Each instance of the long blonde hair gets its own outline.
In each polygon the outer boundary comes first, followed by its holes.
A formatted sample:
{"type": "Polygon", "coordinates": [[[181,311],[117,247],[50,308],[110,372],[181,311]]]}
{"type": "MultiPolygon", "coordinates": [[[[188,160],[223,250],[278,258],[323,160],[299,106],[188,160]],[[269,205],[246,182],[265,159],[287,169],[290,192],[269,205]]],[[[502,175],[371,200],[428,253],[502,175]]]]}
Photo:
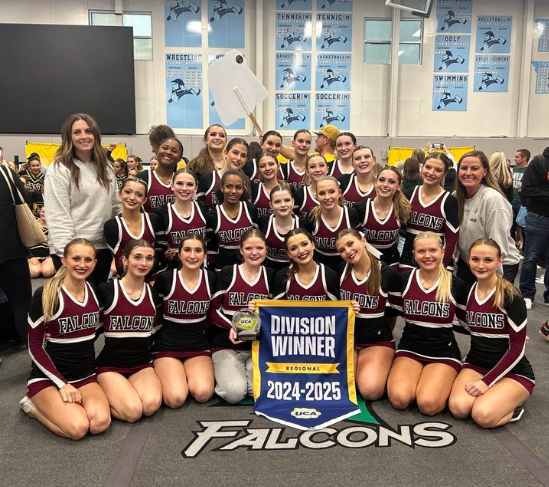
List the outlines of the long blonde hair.
{"type": "Polygon", "coordinates": [[[507,160],[504,152],[498,151],[493,153],[490,157],[489,162],[490,169],[494,177],[503,188],[509,188],[513,184],[513,180],[512,175],[510,171],[507,166],[507,160]]]}
{"type": "MultiPolygon", "coordinates": [[[[395,216],[400,223],[406,224],[410,216],[411,212],[411,206],[409,201],[403,194],[401,189],[398,189],[393,196],[393,205],[395,212],[395,216]]],[[[379,173],[376,178],[376,182],[382,172],[387,171],[391,171],[395,173],[398,178],[399,184],[402,184],[403,177],[399,169],[393,166],[385,166],[379,173]]]]}
{"type": "MultiPolygon", "coordinates": [[[[442,258],[439,267],[439,279],[440,279],[436,294],[436,300],[442,302],[447,302],[451,300],[452,273],[445,269],[442,258]]],[[[414,251],[415,249],[415,244],[418,240],[425,239],[435,240],[439,245],[442,250],[445,250],[440,236],[432,232],[421,232],[414,238],[414,251]]]]}
{"type": "Polygon", "coordinates": [[[305,174],[303,178],[303,183],[306,187],[311,185],[311,181],[308,175],[309,164],[311,160],[318,158],[322,160],[326,165],[327,169],[327,175],[329,171],[329,167],[328,163],[323,155],[316,153],[315,154],[311,154],[307,155],[305,165],[305,174]]]}
{"type": "MultiPolygon", "coordinates": [[[[308,217],[310,221],[315,223],[319,220],[322,210],[321,204],[319,204],[310,211],[308,217]]],[[[318,184],[323,181],[331,181],[335,183],[338,189],[340,189],[339,182],[337,179],[332,176],[324,176],[317,181],[317,192],[318,190],[318,184]]],[[[340,195],[338,199],[338,205],[343,208],[345,201],[343,195],[340,195]]]]}
{"type": "MultiPolygon", "coordinates": [[[[493,298],[493,305],[497,308],[504,309],[506,299],[511,299],[519,294],[517,290],[513,285],[513,284],[504,278],[496,274],[497,279],[495,292],[493,298]]],[[[473,248],[480,245],[485,245],[496,249],[498,259],[502,259],[501,249],[497,242],[489,238],[480,238],[473,242],[469,250],[469,257],[473,248]]]]}
{"type": "MultiPolygon", "coordinates": [[[[42,298],[42,302],[44,321],[47,322],[53,317],[58,307],[59,301],[59,290],[67,274],[66,266],[63,264],[53,277],[47,280],[44,286],[42,298]]],[[[84,238],[75,238],[68,243],[64,248],[63,257],[66,259],[69,254],[70,250],[73,246],[80,245],[88,246],[94,249],[94,255],[95,253],[95,248],[91,242],[84,238]]]]}

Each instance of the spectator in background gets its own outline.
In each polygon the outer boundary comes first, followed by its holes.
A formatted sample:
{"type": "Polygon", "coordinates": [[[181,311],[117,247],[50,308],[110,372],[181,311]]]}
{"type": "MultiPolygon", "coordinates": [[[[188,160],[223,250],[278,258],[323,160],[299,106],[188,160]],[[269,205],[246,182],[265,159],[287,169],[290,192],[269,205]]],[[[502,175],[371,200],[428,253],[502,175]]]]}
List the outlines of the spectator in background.
{"type": "Polygon", "coordinates": [[[410,157],[404,161],[403,168],[403,176],[402,191],[406,194],[411,193],[414,188],[423,184],[423,180],[421,176],[421,165],[418,159],[414,157],[410,157]]]}
{"type": "MultiPolygon", "coordinates": [[[[525,300],[527,309],[531,308],[536,292],[535,284],[537,259],[547,253],[549,238],[549,147],[546,147],[542,154],[534,157],[524,172],[522,179],[522,190],[520,196],[522,203],[527,208],[526,225],[526,237],[520,281],[520,290],[525,300]]],[[[544,278],[545,290],[543,296],[545,305],[549,305],[549,268],[546,267],[544,278]]]]}
{"type": "Polygon", "coordinates": [[[128,175],[128,168],[126,163],[123,159],[119,158],[114,161],[113,166],[114,171],[118,190],[122,187],[123,182],[127,179],[128,175]]]}
{"type": "Polygon", "coordinates": [[[521,206],[520,195],[522,188],[522,179],[531,156],[530,151],[523,149],[518,149],[514,155],[514,162],[516,164],[512,167],[513,187],[513,198],[511,203],[512,205],[514,219],[513,226],[511,230],[511,234],[515,240],[518,242],[523,240],[518,232],[522,233],[516,223],[516,219],[521,206]]]}
{"type": "Polygon", "coordinates": [[[511,172],[508,168],[505,154],[500,151],[494,153],[490,156],[489,163],[491,171],[498,183],[501,192],[502,192],[509,202],[512,202],[513,198],[513,180],[511,172]]]}
{"type": "Polygon", "coordinates": [[[143,171],[142,159],[141,158],[137,156],[132,154],[133,155],[128,155],[127,160],[127,166],[129,171],[134,170],[138,172],[143,171]]]}
{"type": "Polygon", "coordinates": [[[153,156],[150,160],[150,167],[151,171],[155,171],[158,165],[158,161],[157,156],[153,156]]]}

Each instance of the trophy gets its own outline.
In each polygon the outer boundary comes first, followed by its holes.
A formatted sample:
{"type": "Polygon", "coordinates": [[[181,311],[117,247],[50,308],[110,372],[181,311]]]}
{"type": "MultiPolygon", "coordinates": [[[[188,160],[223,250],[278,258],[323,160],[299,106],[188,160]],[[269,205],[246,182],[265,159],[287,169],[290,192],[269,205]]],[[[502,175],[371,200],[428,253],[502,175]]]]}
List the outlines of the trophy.
{"type": "Polygon", "coordinates": [[[231,324],[236,333],[239,340],[246,341],[253,341],[258,339],[261,323],[259,315],[255,312],[248,309],[244,309],[237,312],[233,315],[231,324]]]}

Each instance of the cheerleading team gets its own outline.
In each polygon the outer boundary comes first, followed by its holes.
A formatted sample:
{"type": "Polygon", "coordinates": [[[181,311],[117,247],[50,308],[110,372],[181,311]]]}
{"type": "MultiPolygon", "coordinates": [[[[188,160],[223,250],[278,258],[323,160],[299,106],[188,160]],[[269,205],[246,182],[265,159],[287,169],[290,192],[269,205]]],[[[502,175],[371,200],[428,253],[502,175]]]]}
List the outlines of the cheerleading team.
{"type": "Polygon", "coordinates": [[[414,269],[410,272],[400,274],[402,292],[401,303],[393,305],[401,310],[405,321],[404,329],[387,382],[387,391],[389,400],[395,409],[405,409],[415,400],[420,411],[424,414],[431,416],[440,412],[445,408],[455,379],[461,368],[461,355],[454,335],[453,324],[456,311],[464,309],[467,295],[465,284],[446,270],[443,263],[444,249],[440,236],[431,232],[422,232],[415,237],[413,248],[414,257],[419,269],[414,269]]]}
{"type": "Polygon", "coordinates": [[[331,165],[330,175],[336,178],[349,174],[352,174],[355,170],[353,165],[352,156],[354,148],[357,146],[357,141],[355,136],[350,132],[340,132],[336,139],[336,143],[335,147],[337,158],[331,165]]]}
{"type": "Polygon", "coordinates": [[[253,395],[253,368],[250,342],[239,342],[231,325],[232,316],[238,311],[251,305],[251,301],[272,298],[272,293],[271,289],[274,271],[262,265],[267,255],[267,245],[265,237],[261,231],[255,228],[250,228],[242,234],[239,247],[242,263],[223,267],[218,277],[216,290],[210,309],[211,322],[216,328],[212,349],[216,383],[215,390],[216,394],[232,405],[238,403],[248,395],[253,395]]]}
{"type": "Polygon", "coordinates": [[[162,327],[155,333],[153,350],[154,370],[160,379],[164,404],[171,408],[178,408],[183,405],[189,394],[198,402],[205,403],[212,397],[214,390],[214,373],[209,342],[205,328],[216,281],[214,273],[203,268],[206,257],[206,243],[201,236],[191,234],[182,238],[179,247],[179,259],[181,263],[181,269],[172,269],[161,274],[156,281],[154,287],[162,300],[162,327]]]}
{"type": "Polygon", "coordinates": [[[305,176],[303,180],[304,185],[300,188],[294,191],[295,207],[295,212],[299,215],[303,216],[305,215],[319,204],[316,198],[317,188],[317,182],[322,178],[328,175],[329,167],[325,157],[319,154],[308,156],[305,166],[305,176]]]}
{"type": "Polygon", "coordinates": [[[96,264],[96,252],[94,246],[87,239],[77,238],[70,241],[64,248],[61,267],[56,274],[34,293],[29,311],[28,326],[28,346],[33,366],[27,384],[28,392],[20,402],[21,409],[28,415],[36,419],[53,433],[66,438],[78,440],[88,432],[95,434],[101,433],[109,427],[111,419],[108,400],[103,390],[97,382],[94,345],[96,330],[100,322],[100,308],[98,300],[90,284],[86,282],[96,264]],[[46,332],[50,337],[46,342],[46,332]]]}
{"type": "Polygon", "coordinates": [[[157,293],[145,282],[145,278],[152,269],[155,261],[155,249],[149,241],[142,239],[134,239],[125,246],[121,261],[123,269],[122,277],[99,285],[98,298],[103,311],[103,329],[105,340],[104,346],[96,360],[97,376],[99,384],[107,396],[112,416],[122,421],[135,422],[142,416],[150,416],[158,410],[162,403],[162,389],[160,381],[154,371],[151,353],[151,338],[153,333],[159,300],[157,293]]]}
{"type": "Polygon", "coordinates": [[[376,159],[371,148],[359,145],[352,150],[352,163],[354,171],[348,174],[344,174],[338,178],[346,206],[353,206],[357,203],[375,197],[375,191],[374,187],[375,179],[375,173],[376,159]]]}
{"type": "Polygon", "coordinates": [[[366,400],[378,400],[384,393],[388,376],[393,362],[395,343],[391,330],[385,318],[389,313],[389,301],[398,301],[400,294],[400,280],[396,270],[379,261],[367,250],[365,238],[355,229],[346,229],[339,233],[336,243],[337,251],[344,261],[339,270],[340,274],[341,299],[353,301],[353,307],[355,311],[355,380],[360,393],[366,400]]]}
{"type": "Polygon", "coordinates": [[[527,312],[525,302],[516,289],[507,279],[498,275],[497,271],[503,264],[502,252],[499,245],[492,239],[483,238],[476,240],[471,246],[468,253],[470,270],[477,279],[470,290],[466,306],[466,323],[471,335],[471,344],[462,369],[454,382],[449,401],[450,412],[456,417],[463,419],[470,417],[483,428],[492,428],[504,425],[510,421],[519,419],[523,412],[521,406],[532,393],[535,383],[535,377],[531,366],[525,355],[527,325],[527,312]]]}

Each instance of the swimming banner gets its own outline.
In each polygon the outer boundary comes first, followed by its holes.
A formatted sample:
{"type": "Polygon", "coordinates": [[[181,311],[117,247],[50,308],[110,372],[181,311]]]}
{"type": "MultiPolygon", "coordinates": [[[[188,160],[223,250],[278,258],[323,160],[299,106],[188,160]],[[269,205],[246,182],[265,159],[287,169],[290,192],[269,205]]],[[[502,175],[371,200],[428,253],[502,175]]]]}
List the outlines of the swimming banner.
{"type": "Polygon", "coordinates": [[[356,393],[354,371],[354,315],[350,301],[326,302],[307,302],[263,300],[258,302],[259,314],[261,321],[261,336],[259,341],[253,343],[252,352],[254,368],[254,412],[279,423],[299,429],[323,428],[359,413],[356,393]]]}

